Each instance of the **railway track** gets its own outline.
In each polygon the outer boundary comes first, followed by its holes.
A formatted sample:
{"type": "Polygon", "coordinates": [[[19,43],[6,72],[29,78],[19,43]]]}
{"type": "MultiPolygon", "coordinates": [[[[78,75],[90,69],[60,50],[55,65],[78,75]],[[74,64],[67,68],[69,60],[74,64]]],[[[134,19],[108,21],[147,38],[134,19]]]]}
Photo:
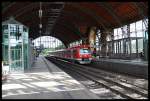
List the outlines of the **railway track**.
{"type": "Polygon", "coordinates": [[[59,67],[63,67],[68,69],[86,78],[92,82],[93,82],[92,84],[88,85],[89,87],[90,89],[90,87],[99,88],[100,86],[105,88],[106,89],[110,90],[116,94],[122,97],[122,98],[133,99],[147,99],[148,97],[148,90],[144,88],[144,90],[142,87],[135,85],[130,82],[124,81],[128,78],[129,79],[133,79],[128,77],[123,76],[119,76],[115,74],[98,70],[99,69],[91,68],[86,66],[75,64],[59,59],[56,60],[55,58],[50,58],[52,59],[48,59],[53,62],[57,65],[59,65],[59,67]]]}
{"type": "Polygon", "coordinates": [[[92,67],[94,66],[85,66],[91,69],[90,70],[103,74],[107,75],[107,77],[115,80],[119,80],[121,82],[128,83],[126,84],[132,85],[136,87],[138,87],[145,90],[148,90],[148,80],[146,79],[141,78],[134,76],[129,76],[128,74],[124,74],[112,72],[107,72],[109,71],[98,69],[92,67]]]}

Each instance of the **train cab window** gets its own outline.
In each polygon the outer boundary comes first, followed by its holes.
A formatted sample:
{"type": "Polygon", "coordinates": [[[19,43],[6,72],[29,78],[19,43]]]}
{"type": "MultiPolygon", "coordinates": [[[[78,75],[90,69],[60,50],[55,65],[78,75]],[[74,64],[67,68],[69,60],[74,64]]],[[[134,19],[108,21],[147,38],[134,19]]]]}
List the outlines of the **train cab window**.
{"type": "Polygon", "coordinates": [[[87,49],[80,49],[80,54],[84,54],[89,53],[91,52],[87,49]]]}

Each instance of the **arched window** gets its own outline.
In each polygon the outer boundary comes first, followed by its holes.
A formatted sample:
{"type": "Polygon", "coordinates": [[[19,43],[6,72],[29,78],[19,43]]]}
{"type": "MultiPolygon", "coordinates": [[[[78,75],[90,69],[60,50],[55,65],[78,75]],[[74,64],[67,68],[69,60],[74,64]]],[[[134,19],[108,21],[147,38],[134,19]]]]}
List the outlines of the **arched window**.
{"type": "Polygon", "coordinates": [[[32,41],[33,42],[35,47],[39,47],[43,46],[43,48],[55,48],[56,50],[59,49],[65,48],[65,45],[62,43],[63,42],[58,39],[54,37],[48,36],[41,36],[43,37],[39,37],[32,41]]]}

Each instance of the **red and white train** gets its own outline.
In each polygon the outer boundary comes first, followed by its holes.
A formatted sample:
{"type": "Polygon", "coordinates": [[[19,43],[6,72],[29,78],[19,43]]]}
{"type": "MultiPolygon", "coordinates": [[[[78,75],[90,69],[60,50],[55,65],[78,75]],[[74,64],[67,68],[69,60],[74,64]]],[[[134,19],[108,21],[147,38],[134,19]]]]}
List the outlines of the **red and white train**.
{"type": "Polygon", "coordinates": [[[92,57],[92,56],[89,45],[80,45],[72,47],[66,49],[60,50],[54,51],[56,52],[49,52],[49,55],[52,56],[68,60],[73,62],[77,62],[81,64],[87,64],[91,63],[92,57]]]}

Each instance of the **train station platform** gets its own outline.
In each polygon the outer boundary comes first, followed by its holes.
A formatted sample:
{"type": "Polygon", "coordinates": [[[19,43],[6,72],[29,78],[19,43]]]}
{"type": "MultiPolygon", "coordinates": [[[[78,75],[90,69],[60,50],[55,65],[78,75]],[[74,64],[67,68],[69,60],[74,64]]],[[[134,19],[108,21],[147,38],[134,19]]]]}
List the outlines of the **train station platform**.
{"type": "Polygon", "coordinates": [[[144,61],[139,59],[131,60],[115,59],[100,58],[100,59],[95,58],[95,60],[94,58],[91,65],[97,68],[101,69],[108,70],[120,73],[123,73],[131,75],[140,77],[146,79],[148,78],[148,61],[144,61]]]}
{"type": "Polygon", "coordinates": [[[99,99],[96,95],[88,90],[81,84],[63,71],[57,67],[52,63],[45,59],[45,58],[41,56],[37,58],[37,59],[34,63],[32,68],[24,73],[16,73],[10,74],[6,82],[2,84],[2,99],[99,99]]]}
{"type": "Polygon", "coordinates": [[[114,59],[102,58],[98,59],[100,58],[94,58],[94,61],[108,61],[112,62],[116,63],[114,62],[119,63],[117,62],[128,64],[134,64],[141,65],[148,66],[148,61],[145,61],[141,59],[125,60],[126,59],[114,59]]]}

